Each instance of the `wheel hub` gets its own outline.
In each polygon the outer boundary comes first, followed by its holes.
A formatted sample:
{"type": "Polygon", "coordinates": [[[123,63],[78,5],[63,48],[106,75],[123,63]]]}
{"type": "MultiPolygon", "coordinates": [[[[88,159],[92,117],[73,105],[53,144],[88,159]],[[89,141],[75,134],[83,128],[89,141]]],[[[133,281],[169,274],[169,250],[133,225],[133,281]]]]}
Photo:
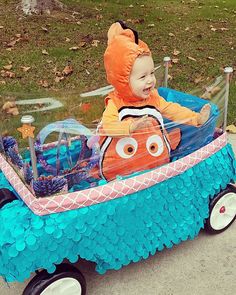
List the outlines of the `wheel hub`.
{"type": "Polygon", "coordinates": [[[225,214],[226,210],[225,206],[222,206],[219,211],[222,215],[224,212],[225,214]]]}

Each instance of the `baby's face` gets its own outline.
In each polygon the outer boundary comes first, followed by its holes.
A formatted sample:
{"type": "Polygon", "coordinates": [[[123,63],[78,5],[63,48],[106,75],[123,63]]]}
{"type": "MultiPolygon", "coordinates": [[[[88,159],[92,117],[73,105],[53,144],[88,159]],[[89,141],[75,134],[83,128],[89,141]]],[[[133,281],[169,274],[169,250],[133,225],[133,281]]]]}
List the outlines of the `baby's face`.
{"type": "Polygon", "coordinates": [[[156,79],[154,73],[154,63],[152,57],[147,55],[144,55],[139,57],[135,60],[130,76],[130,86],[134,95],[139,98],[146,99],[149,97],[150,93],[154,88],[156,83],[156,79]]]}

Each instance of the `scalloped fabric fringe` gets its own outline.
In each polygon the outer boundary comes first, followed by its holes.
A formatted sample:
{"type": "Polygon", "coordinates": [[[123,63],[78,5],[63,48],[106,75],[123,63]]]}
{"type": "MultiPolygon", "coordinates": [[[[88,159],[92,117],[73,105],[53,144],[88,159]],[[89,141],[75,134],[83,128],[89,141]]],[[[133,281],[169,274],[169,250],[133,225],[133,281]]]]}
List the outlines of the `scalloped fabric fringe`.
{"type": "MultiPolygon", "coordinates": [[[[97,263],[96,270],[101,274],[111,269],[117,270],[130,263],[145,259],[166,247],[170,248],[182,241],[194,238],[204,226],[204,221],[209,215],[209,200],[229,183],[236,178],[236,162],[230,143],[227,146],[192,168],[181,174],[142,191],[107,202],[79,209],[40,217],[33,214],[20,199],[4,206],[0,211],[0,274],[8,282],[18,281],[22,282],[30,276],[31,272],[42,268],[47,269],[49,273],[54,272],[56,264],[60,264],[66,257],[72,264],[81,258],[97,263]]],[[[0,187],[10,187],[2,173],[0,173],[0,187]]]]}

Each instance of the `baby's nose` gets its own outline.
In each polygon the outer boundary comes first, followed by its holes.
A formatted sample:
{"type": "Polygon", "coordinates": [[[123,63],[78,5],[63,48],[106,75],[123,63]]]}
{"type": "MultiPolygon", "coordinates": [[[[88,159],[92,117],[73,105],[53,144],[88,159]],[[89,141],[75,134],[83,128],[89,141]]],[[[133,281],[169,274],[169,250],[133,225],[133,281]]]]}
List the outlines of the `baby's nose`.
{"type": "Polygon", "coordinates": [[[149,76],[147,80],[147,84],[148,82],[149,84],[153,82],[153,77],[149,76]]]}

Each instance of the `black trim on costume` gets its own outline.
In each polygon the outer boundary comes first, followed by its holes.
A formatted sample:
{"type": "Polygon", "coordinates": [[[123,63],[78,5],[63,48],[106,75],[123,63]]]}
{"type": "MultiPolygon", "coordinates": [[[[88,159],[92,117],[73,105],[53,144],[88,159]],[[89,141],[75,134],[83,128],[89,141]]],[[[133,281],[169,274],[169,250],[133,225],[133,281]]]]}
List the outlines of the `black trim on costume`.
{"type": "Polygon", "coordinates": [[[147,108],[154,109],[158,111],[160,114],[160,111],[154,106],[150,105],[147,105],[143,106],[124,106],[119,109],[118,112],[122,111],[124,109],[143,109],[147,108]]]}
{"type": "Polygon", "coordinates": [[[139,40],[138,36],[138,32],[131,28],[126,25],[123,21],[120,20],[116,21],[119,22],[122,28],[125,29],[129,29],[133,32],[135,39],[135,43],[138,44],[138,38],[139,40]]]}
{"type": "MultiPolygon", "coordinates": [[[[103,163],[105,154],[112,141],[112,139],[109,144],[107,146],[103,152],[103,156],[102,160],[100,164],[101,169],[99,169],[99,172],[101,175],[100,171],[102,171],[102,173],[101,177],[107,181],[106,177],[105,177],[103,172],[104,170],[104,168],[103,163]]],[[[108,138],[108,137],[107,135],[101,145],[100,150],[102,150],[102,146],[103,147],[105,143],[108,138]]]]}

